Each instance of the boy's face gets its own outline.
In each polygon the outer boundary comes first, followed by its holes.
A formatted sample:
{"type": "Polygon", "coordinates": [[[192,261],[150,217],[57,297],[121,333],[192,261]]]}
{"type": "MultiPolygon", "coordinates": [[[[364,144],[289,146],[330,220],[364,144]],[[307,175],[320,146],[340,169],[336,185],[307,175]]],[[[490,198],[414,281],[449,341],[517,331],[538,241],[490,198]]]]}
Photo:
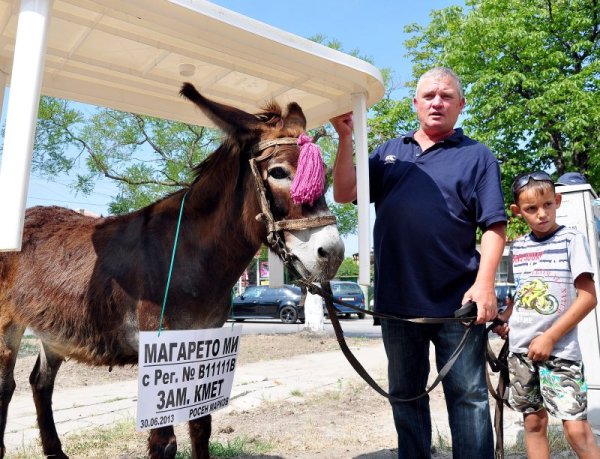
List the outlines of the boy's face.
{"type": "Polygon", "coordinates": [[[546,190],[542,192],[538,189],[533,189],[529,188],[520,192],[517,204],[511,204],[511,211],[516,215],[523,217],[537,238],[541,238],[554,232],[558,227],[556,220],[556,210],[560,207],[562,196],[550,190],[546,190]]]}

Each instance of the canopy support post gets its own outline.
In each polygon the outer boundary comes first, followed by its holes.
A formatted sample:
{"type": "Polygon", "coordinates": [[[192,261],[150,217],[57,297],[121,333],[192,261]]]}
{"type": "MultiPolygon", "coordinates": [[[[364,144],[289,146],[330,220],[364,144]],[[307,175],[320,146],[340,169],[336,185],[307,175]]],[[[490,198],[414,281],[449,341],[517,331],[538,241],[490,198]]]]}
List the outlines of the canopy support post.
{"type": "Polygon", "coordinates": [[[10,86],[10,91],[6,119],[6,130],[0,174],[0,213],[2,220],[0,227],[0,251],[20,251],[21,247],[24,218],[31,167],[33,146],[42,81],[52,0],[21,0],[10,86]]]}
{"type": "Polygon", "coordinates": [[[354,136],[356,155],[357,179],[358,230],[359,256],[359,276],[358,283],[365,286],[370,285],[370,262],[371,258],[370,241],[370,232],[369,211],[370,201],[369,184],[368,161],[367,126],[366,105],[366,93],[353,93],[352,97],[354,136]]]}

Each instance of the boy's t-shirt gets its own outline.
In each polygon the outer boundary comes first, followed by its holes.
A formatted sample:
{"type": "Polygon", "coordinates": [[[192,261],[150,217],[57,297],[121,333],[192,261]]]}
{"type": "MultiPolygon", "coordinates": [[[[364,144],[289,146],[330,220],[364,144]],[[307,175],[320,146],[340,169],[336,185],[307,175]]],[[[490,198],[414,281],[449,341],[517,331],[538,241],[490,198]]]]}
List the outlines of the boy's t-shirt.
{"type": "MultiPolygon", "coordinates": [[[[570,307],[577,295],[574,283],[578,276],[584,273],[593,273],[588,244],[584,235],[575,229],[561,226],[556,232],[542,239],[538,239],[531,233],[514,240],[511,250],[516,288],[515,301],[512,314],[509,320],[510,328],[509,337],[510,351],[517,353],[527,353],[529,345],[532,339],[542,334],[570,307]]],[[[551,355],[568,360],[581,360],[581,354],[577,338],[577,326],[556,343],[551,355]]]]}

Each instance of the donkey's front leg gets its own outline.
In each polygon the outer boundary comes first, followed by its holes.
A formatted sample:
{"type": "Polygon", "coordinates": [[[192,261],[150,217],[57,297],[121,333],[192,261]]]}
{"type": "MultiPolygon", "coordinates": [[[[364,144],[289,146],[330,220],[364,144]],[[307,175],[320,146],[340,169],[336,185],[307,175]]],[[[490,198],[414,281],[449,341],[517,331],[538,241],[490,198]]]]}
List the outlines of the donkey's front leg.
{"type": "Polygon", "coordinates": [[[194,420],[189,421],[189,430],[192,449],[192,459],[210,459],[209,450],[209,441],[211,434],[211,416],[207,415],[194,420]]]}
{"type": "Polygon", "coordinates": [[[177,451],[177,444],[173,426],[166,426],[155,429],[151,429],[148,439],[148,459],[174,459],[177,451]]]}

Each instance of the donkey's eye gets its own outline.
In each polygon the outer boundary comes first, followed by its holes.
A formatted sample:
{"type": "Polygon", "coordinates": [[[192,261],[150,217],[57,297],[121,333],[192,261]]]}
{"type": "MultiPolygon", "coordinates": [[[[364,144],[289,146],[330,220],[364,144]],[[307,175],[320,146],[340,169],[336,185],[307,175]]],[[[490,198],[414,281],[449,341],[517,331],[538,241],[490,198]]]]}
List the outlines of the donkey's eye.
{"type": "Polygon", "coordinates": [[[289,174],[284,168],[280,167],[274,167],[270,169],[269,168],[268,174],[269,172],[269,176],[275,179],[284,179],[289,177],[289,174]]]}

